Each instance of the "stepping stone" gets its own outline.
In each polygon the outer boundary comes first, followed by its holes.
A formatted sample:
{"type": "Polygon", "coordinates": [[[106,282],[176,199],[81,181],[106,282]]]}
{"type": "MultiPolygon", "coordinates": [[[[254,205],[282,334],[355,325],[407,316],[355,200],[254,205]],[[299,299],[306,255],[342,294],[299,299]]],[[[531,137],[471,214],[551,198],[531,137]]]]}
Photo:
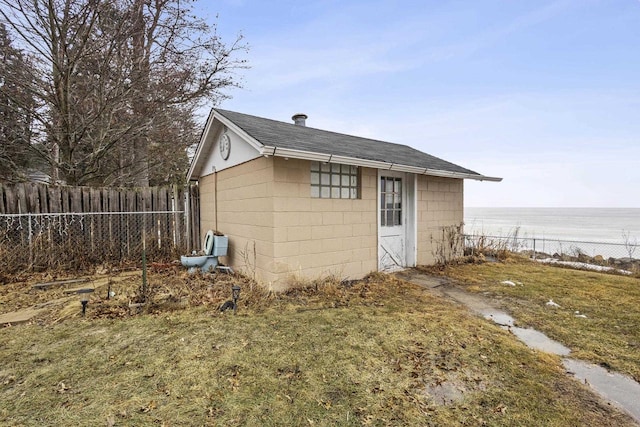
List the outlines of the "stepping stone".
{"type": "Polygon", "coordinates": [[[30,308],[28,309],[22,310],[14,312],[5,313],[0,315],[0,325],[11,324],[18,324],[27,322],[45,310],[40,309],[36,309],[30,308]]]}

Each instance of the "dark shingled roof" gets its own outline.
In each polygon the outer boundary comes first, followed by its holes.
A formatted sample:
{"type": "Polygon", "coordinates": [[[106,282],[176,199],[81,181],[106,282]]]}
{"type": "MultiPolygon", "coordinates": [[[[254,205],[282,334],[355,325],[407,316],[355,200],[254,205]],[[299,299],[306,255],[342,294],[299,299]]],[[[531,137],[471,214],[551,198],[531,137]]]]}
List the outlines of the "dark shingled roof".
{"type": "Polygon", "coordinates": [[[364,138],[302,126],[220,109],[214,109],[217,113],[227,118],[260,143],[267,146],[349,157],[443,171],[482,176],[478,173],[425,153],[405,145],[364,138]]]}

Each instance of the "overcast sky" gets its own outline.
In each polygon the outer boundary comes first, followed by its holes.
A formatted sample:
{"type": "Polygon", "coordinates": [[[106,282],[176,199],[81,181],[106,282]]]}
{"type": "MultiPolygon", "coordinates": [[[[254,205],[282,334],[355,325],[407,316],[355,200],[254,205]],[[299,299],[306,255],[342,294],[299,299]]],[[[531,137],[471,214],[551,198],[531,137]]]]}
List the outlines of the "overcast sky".
{"type": "Polygon", "coordinates": [[[465,206],[640,207],[640,0],[545,0],[391,1],[310,0],[300,1],[228,0],[209,2],[202,0],[202,13],[212,19],[218,14],[219,33],[229,42],[241,31],[251,48],[246,57],[252,69],[242,72],[244,89],[234,90],[222,108],[284,121],[299,111],[308,114],[307,126],[405,144],[486,175],[504,177],[501,183],[465,181],[465,206]]]}

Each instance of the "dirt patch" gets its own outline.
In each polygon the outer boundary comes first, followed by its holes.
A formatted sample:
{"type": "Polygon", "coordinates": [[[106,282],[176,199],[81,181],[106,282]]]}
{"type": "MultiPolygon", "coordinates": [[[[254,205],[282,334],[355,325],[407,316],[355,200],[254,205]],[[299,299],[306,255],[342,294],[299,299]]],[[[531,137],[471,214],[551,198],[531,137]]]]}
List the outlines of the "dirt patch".
{"type": "Polygon", "coordinates": [[[486,389],[485,383],[481,378],[472,376],[466,372],[448,372],[441,375],[434,381],[425,385],[424,392],[426,395],[434,404],[444,406],[453,405],[461,402],[469,395],[486,389]]]}

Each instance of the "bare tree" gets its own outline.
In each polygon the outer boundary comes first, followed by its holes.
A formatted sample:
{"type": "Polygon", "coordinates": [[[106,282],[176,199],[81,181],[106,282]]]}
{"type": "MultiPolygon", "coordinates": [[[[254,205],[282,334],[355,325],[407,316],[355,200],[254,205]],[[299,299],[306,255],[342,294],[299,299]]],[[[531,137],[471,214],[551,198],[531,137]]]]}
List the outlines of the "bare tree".
{"type": "Polygon", "coordinates": [[[175,0],[48,0],[41,2],[25,0],[0,0],[0,18],[35,60],[29,71],[34,85],[29,89],[38,105],[33,114],[35,126],[44,135],[38,144],[30,143],[24,148],[49,163],[53,175],[70,184],[112,184],[145,186],[154,181],[183,179],[175,168],[186,168],[186,144],[193,144],[193,130],[179,126],[194,126],[194,112],[203,103],[217,103],[227,97],[226,90],[238,86],[236,71],[245,67],[244,61],[234,57],[246,49],[241,36],[228,45],[219,38],[216,29],[192,14],[191,2],[175,0]],[[166,170],[151,157],[163,152],[163,147],[171,147],[174,160],[166,170]],[[154,174],[150,177],[150,165],[154,165],[154,174]]]}

